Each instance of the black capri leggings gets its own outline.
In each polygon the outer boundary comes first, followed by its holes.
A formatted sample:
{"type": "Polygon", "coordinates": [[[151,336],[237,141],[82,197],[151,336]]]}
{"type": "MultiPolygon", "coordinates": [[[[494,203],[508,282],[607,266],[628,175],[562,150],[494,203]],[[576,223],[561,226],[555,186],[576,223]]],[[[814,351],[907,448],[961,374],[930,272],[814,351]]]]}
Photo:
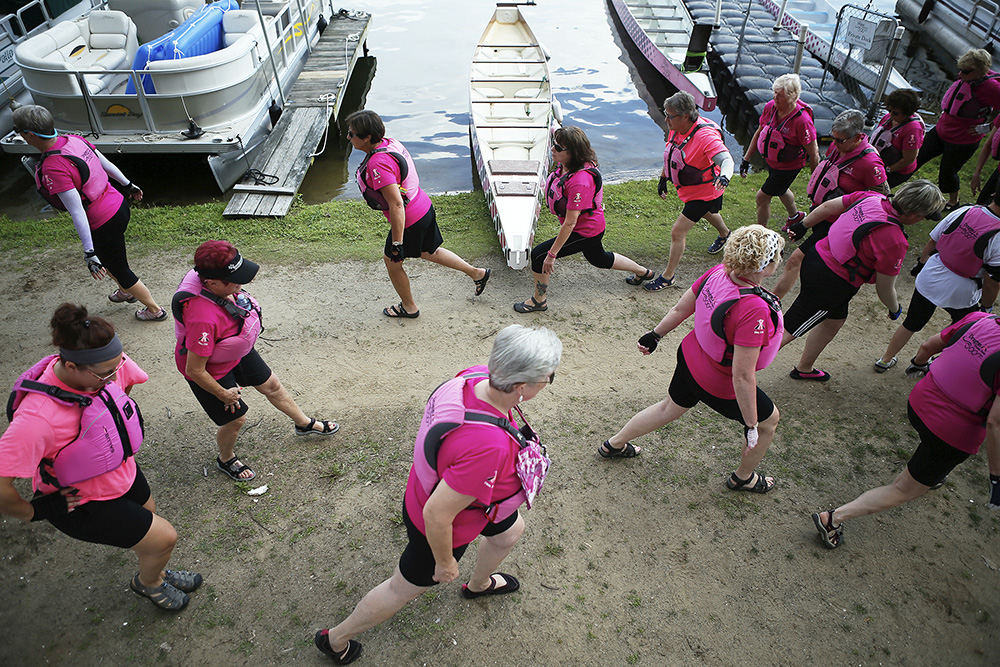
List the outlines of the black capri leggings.
{"type": "Polygon", "coordinates": [[[127,289],[135,285],[139,279],[131,270],[128,263],[124,236],[130,219],[130,208],[127,200],[123,200],[122,205],[111,219],[98,228],[91,231],[94,249],[101,262],[122,288],[127,289]]]}
{"type": "Polygon", "coordinates": [[[938,155],[942,156],[939,167],[938,185],[944,194],[958,192],[960,188],[959,170],[978,149],[980,143],[968,144],[953,144],[943,141],[938,135],[935,127],[927,133],[918,155],[918,168],[938,155]]]}
{"type": "MultiPolygon", "coordinates": [[[[901,326],[914,333],[921,331],[931,318],[936,308],[935,304],[931,302],[915,288],[914,289],[905,318],[901,326]]],[[[975,305],[963,309],[943,308],[950,315],[952,325],[967,315],[979,309],[975,305]]]]}
{"type": "MultiPolygon", "coordinates": [[[[604,250],[602,243],[604,232],[592,237],[583,237],[574,230],[556,255],[560,258],[582,252],[586,260],[595,267],[603,269],[609,269],[613,266],[615,257],[614,253],[604,250]]],[[[552,238],[534,247],[531,252],[531,265],[533,273],[541,273],[544,261],[555,240],[552,238]]]]}

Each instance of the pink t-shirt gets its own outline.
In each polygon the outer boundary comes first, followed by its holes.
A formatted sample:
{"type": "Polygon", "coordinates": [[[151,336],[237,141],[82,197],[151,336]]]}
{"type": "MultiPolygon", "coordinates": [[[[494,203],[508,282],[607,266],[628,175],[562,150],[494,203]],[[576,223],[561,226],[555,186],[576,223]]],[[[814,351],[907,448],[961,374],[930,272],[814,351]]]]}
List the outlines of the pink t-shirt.
{"type": "MultiPolygon", "coordinates": [[[[901,152],[919,150],[923,143],[925,134],[923,122],[913,122],[906,120],[901,128],[892,133],[891,145],[901,152]]],[[[905,175],[912,174],[917,168],[917,160],[915,156],[913,161],[901,169],[895,171],[900,174],[905,175]]],[[[879,123],[891,126],[891,114],[887,113],[879,123]]]]}
{"type": "MultiPolygon", "coordinates": [[[[399,165],[393,157],[386,152],[374,153],[366,164],[365,175],[366,183],[376,191],[388,185],[401,183],[399,165]]],[[[405,209],[405,228],[417,223],[430,209],[432,204],[430,197],[418,186],[416,194],[410,196],[410,200],[405,209]]],[[[384,139],[376,148],[384,147],[389,145],[388,139],[384,139]]],[[[383,212],[387,219],[391,218],[388,210],[383,212]]]]}
{"type": "MultiPolygon", "coordinates": [[[[490,522],[483,508],[494,502],[509,498],[521,490],[521,483],[514,468],[519,447],[506,432],[495,426],[484,424],[464,424],[445,436],[438,452],[437,467],[440,478],[458,493],[474,497],[477,506],[460,511],[453,521],[453,548],[471,543],[490,522]]],[[[411,468],[404,501],[410,519],[421,532],[427,534],[422,511],[428,498],[411,468]]],[[[506,418],[517,428],[511,415],[503,415],[492,406],[476,397],[473,389],[474,384],[468,383],[464,389],[463,400],[467,408],[506,418]]]]}
{"type": "MultiPolygon", "coordinates": [[[[968,118],[956,116],[943,111],[936,125],[936,132],[941,139],[949,143],[962,145],[977,144],[984,136],[976,131],[975,127],[985,121],[981,118],[968,118]]],[[[991,78],[984,81],[973,89],[973,95],[983,104],[991,108],[994,114],[1000,107],[1000,79],[991,78]]],[[[960,85],[961,81],[956,81],[952,86],[960,85]]],[[[945,99],[950,97],[946,92],[945,99]]]]}
{"type": "MultiPolygon", "coordinates": [[[[839,168],[838,187],[846,194],[864,190],[877,191],[887,178],[883,162],[877,151],[873,149],[867,138],[863,138],[858,146],[852,151],[835,159],[840,165],[861,153],[868,148],[872,148],[872,152],[859,158],[850,164],[839,168]]],[[[828,158],[839,153],[836,143],[831,143],[826,154],[828,158]]]]}
{"type": "Polygon", "coordinates": [[[237,335],[241,329],[239,323],[222,308],[206,299],[198,297],[194,297],[182,303],[185,338],[183,348],[178,340],[175,346],[175,360],[178,370],[187,378],[186,372],[187,354],[184,350],[193,351],[196,355],[208,358],[205,369],[216,380],[223,377],[239,363],[239,359],[219,362],[210,358],[217,342],[222,339],[237,335]]]}
{"type": "MultiPolygon", "coordinates": [[[[696,133],[684,149],[687,164],[702,171],[713,165],[712,158],[728,150],[719,133],[711,129],[702,129],[696,133]]],[[[693,200],[712,201],[723,195],[724,190],[716,188],[712,182],[688,186],[681,186],[677,188],[678,198],[685,203],[693,200]]],[[[696,122],[686,134],[679,134],[672,131],[668,136],[668,141],[678,146],[692,133],[697,125],[696,122]]]]}
{"type": "MultiPolygon", "coordinates": [[[[603,205],[603,188],[596,190],[596,183],[592,174],[586,170],[582,169],[569,177],[564,185],[564,192],[567,199],[566,211],[575,210],[585,211],[578,216],[574,231],[585,237],[593,237],[604,231],[606,227],[603,205]],[[590,212],[586,210],[594,207],[590,212]]],[[[559,218],[560,224],[564,222],[566,218],[559,218]]],[[[559,169],[560,176],[563,168],[559,169]]]]}
{"type": "MultiPolygon", "coordinates": [[[[742,298],[728,310],[723,321],[726,340],[734,346],[761,348],[776,334],[769,307],[763,299],[754,296],[742,298]]],[[[682,341],[681,345],[684,358],[694,378],[702,389],[719,398],[731,400],[736,398],[733,382],[732,366],[719,363],[706,354],[699,345],[693,329],[682,341]]],[[[716,267],[713,267],[693,283],[692,290],[696,292],[716,267]]]]}
{"type": "MultiPolygon", "coordinates": [[[[808,162],[805,147],[809,146],[816,138],[816,132],[812,117],[809,111],[800,106],[790,113],[795,117],[788,120],[781,127],[780,132],[786,145],[799,146],[803,147],[802,155],[794,160],[790,161],[780,161],[767,159],[765,155],[765,160],[772,169],[783,170],[801,169],[808,162]]],[[[777,126],[782,122],[776,116],[776,103],[771,99],[765,106],[759,121],[759,125],[762,129],[766,126],[777,126]]]]}
{"type": "MultiPolygon", "coordinates": [[[[41,177],[49,190],[54,195],[74,189],[81,190],[82,198],[82,182],[79,171],[69,160],[62,156],[56,155],[45,159],[42,165],[41,177]]],[[[124,199],[123,195],[109,183],[103,195],[93,202],[86,210],[89,225],[91,229],[97,229],[113,217],[121,206],[124,199]]],[[[58,136],[52,149],[61,149],[67,142],[67,136],[58,136]]],[[[83,139],[86,144],[94,149],[91,143],[83,139]]]]}
{"type": "MultiPolygon", "coordinates": [[[[977,453],[986,436],[986,422],[983,416],[976,414],[955,403],[942,392],[934,381],[932,375],[927,375],[915,385],[909,396],[909,402],[924,424],[937,436],[958,450],[971,454],[977,453]]],[[[973,312],[940,332],[945,342],[949,342],[959,329],[966,325],[991,315],[981,312],[973,312]]],[[[993,386],[994,395],[1000,391],[1000,382],[993,386]]]]}
{"type": "MultiPolygon", "coordinates": [[[[81,407],[57,402],[42,395],[32,393],[25,396],[15,413],[14,419],[0,438],[0,477],[32,478],[33,490],[46,494],[57,492],[57,488],[42,482],[38,467],[43,458],[49,458],[77,438],[80,430],[81,407]]],[[[73,485],[79,492],[81,503],[119,498],[131,488],[136,476],[135,457],[129,457],[116,469],[73,485]]],[[[126,363],[119,371],[114,382],[125,391],[148,380],[148,376],[136,363],[126,356],[126,363]]],[[[54,367],[58,361],[57,357],[47,367],[39,379],[43,383],[53,385],[67,391],[92,396],[97,392],[82,392],[68,386],[56,377],[54,367]]]]}
{"type": "MultiPolygon", "coordinates": [[[[885,224],[877,227],[861,240],[857,254],[861,263],[868,267],[872,267],[879,274],[894,276],[899,274],[908,246],[908,242],[902,230],[896,224],[885,224]]],[[[866,282],[874,283],[875,275],[866,281],[858,275],[851,281],[848,270],[834,258],[830,250],[828,236],[816,243],[816,250],[827,266],[836,274],[852,285],[859,287],[866,282]]],[[[844,202],[850,207],[858,201],[877,193],[863,191],[844,195],[844,202]]],[[[883,208],[887,208],[890,203],[886,200],[882,201],[883,208]]]]}

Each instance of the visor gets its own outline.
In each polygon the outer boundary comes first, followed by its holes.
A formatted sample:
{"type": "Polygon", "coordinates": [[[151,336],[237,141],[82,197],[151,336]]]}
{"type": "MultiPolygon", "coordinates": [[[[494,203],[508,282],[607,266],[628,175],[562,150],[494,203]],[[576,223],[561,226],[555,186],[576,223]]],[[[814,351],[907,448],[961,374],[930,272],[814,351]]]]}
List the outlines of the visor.
{"type": "Polygon", "coordinates": [[[236,256],[225,266],[215,269],[200,268],[195,267],[200,277],[206,279],[217,279],[237,284],[246,284],[252,281],[259,269],[259,265],[252,261],[244,258],[237,252],[236,256]]]}

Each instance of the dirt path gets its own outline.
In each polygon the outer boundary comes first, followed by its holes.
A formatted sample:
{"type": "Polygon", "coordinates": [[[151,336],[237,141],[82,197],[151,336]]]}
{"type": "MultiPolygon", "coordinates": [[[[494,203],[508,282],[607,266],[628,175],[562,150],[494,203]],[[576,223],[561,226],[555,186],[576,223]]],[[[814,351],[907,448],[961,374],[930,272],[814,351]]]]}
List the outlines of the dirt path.
{"type": "MultiPolygon", "coordinates": [[[[264,268],[251,290],[264,306],[266,331],[259,350],[309,414],[339,419],[343,430],[329,439],[293,438],[289,422],[255,394],[239,450],[270,490],[251,499],[210,467],[214,455],[213,430],[173,366],[171,324],[135,323],[129,309],[106,302],[107,287],[82,281],[79,263],[54,255],[32,267],[8,269],[0,278],[0,376],[7,385],[32,361],[48,352],[46,322],[59,301],[80,300],[116,323],[129,352],[152,376],[135,394],[146,417],[147,441],[139,457],[160,509],[181,534],[173,565],[202,571],[207,582],[179,616],[161,613],[126,589],[135,566],[131,553],[69,540],[46,524],[0,523],[0,664],[125,662],[203,664],[321,662],[310,640],[314,630],[338,622],[368,589],[389,575],[406,539],[399,512],[417,423],[426,396],[437,384],[468,365],[485,361],[494,333],[511,322],[542,323],[558,332],[565,345],[564,360],[552,387],[526,406],[556,462],[521,542],[504,566],[523,581],[520,594],[490,601],[463,601],[455,584],[438,587],[384,625],[365,634],[362,664],[509,665],[649,664],[995,664],[1000,638],[1000,514],[986,510],[986,462],[978,456],[955,471],[944,488],[907,507],[850,522],[844,547],[831,553],[819,546],[809,515],[893,478],[917,444],[905,418],[905,397],[913,383],[898,368],[879,376],[870,370],[893,328],[869,287],[855,301],[848,324],[820,361],[835,377],[823,386],[794,383],[786,377],[802,346],[788,347],[759,380],[783,413],[778,435],[762,467],[780,481],[770,496],[735,494],[722,487],[738,456],[739,429],[703,407],[643,440],[644,454],[634,461],[600,461],[595,448],[632,414],[663,396],[674,366],[674,349],[687,328],[670,335],[653,357],[640,357],[633,342],[674,303],[680,291],[647,294],[575,259],[561,262],[546,315],[517,316],[510,304],[529,295],[529,275],[501,269],[497,258],[486,259],[496,272],[484,296],[474,299],[468,278],[426,263],[415,263],[411,272],[422,315],[412,322],[389,321],[379,311],[395,299],[380,262],[264,268]]],[[[162,256],[141,261],[140,274],[163,302],[183,274],[186,257],[162,256]]],[[[690,251],[681,269],[686,286],[707,257],[690,251]]],[[[913,285],[907,275],[899,291],[906,301],[913,285]]],[[[475,549],[462,562],[467,576],[475,549]]],[[[917,338],[899,357],[912,356],[917,338]]]]}

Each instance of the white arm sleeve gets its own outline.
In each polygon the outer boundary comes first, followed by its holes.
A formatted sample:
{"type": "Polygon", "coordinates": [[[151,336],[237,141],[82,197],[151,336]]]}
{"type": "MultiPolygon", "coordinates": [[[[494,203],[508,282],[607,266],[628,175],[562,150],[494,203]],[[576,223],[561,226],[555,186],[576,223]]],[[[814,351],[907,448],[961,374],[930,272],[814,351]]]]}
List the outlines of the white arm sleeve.
{"type": "Polygon", "coordinates": [[[95,151],[100,160],[102,165],[109,176],[110,177],[119,183],[123,185],[130,183],[129,179],[125,176],[121,170],[109,160],[99,151],[95,150],[95,151]]]}
{"type": "Polygon", "coordinates": [[[56,194],[70,215],[79,237],[83,246],[84,252],[92,252],[94,248],[89,224],[83,204],[79,192],[74,189],[56,194]]]}
{"type": "Polygon", "coordinates": [[[720,167],[720,175],[725,177],[731,180],[734,173],[735,164],[731,154],[727,151],[715,155],[712,159],[713,162],[720,167]]]}

